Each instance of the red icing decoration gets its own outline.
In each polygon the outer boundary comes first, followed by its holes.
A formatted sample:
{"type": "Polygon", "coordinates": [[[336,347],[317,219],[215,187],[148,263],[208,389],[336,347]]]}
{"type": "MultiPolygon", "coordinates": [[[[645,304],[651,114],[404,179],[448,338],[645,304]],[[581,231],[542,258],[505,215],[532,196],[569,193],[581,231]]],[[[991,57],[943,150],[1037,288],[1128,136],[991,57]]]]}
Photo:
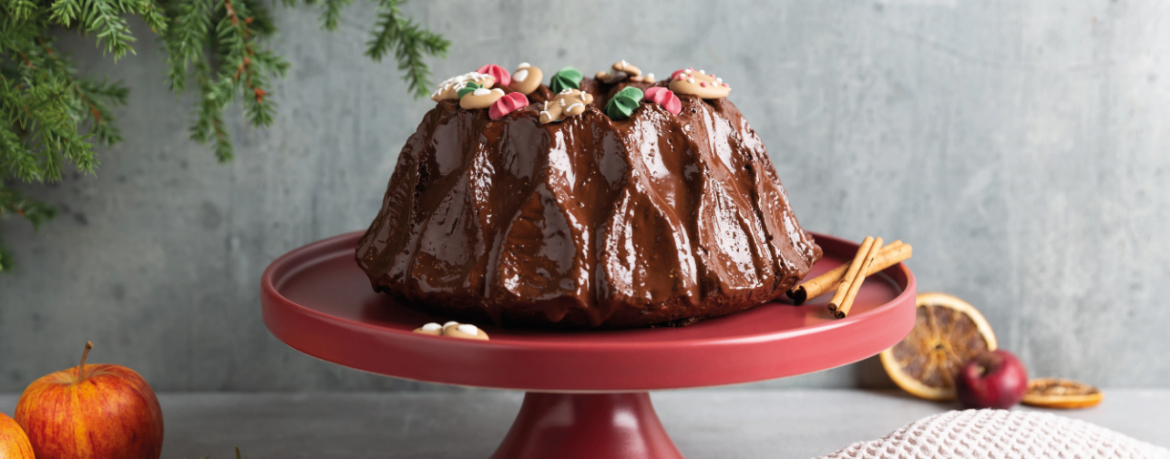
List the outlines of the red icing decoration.
{"type": "Polygon", "coordinates": [[[682,70],[677,70],[672,73],[671,77],[672,81],[674,79],[682,79],[682,75],[684,75],[689,69],[680,69],[682,70]]]}
{"type": "Polygon", "coordinates": [[[484,73],[492,76],[496,82],[495,87],[502,87],[509,86],[511,81],[510,73],[498,65],[492,64],[481,66],[477,71],[479,73],[484,73]]]}
{"type": "Polygon", "coordinates": [[[524,107],[528,106],[529,102],[526,96],[517,92],[513,92],[505,95],[492,104],[489,110],[489,117],[493,120],[498,120],[510,113],[524,107]]]}
{"type": "Polygon", "coordinates": [[[661,87],[651,87],[646,90],[644,99],[661,105],[672,114],[677,115],[681,110],[681,102],[675,94],[667,88],[661,87]]]}

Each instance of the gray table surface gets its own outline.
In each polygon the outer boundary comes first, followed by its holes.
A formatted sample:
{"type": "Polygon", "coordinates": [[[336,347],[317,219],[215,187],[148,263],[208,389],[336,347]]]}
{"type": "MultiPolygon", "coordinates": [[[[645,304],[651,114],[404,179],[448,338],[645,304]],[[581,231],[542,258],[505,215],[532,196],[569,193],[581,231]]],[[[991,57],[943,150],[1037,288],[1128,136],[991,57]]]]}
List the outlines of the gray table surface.
{"type": "MultiPolygon", "coordinates": [[[[163,459],[210,455],[212,459],[234,457],[233,446],[240,446],[245,458],[488,458],[506,432],[522,400],[521,392],[475,391],[463,392],[320,393],[301,394],[239,393],[160,394],[166,425],[163,459]]],[[[899,393],[846,390],[723,390],[656,391],[652,397],[660,417],[681,451],[689,459],[720,458],[807,458],[831,453],[854,442],[882,437],[906,423],[959,406],[924,402],[899,393]]],[[[1052,412],[1081,419],[1160,446],[1170,446],[1170,390],[1106,390],[1107,399],[1095,409],[1052,412]]],[[[18,395],[0,395],[0,411],[12,415],[18,395]]]]}

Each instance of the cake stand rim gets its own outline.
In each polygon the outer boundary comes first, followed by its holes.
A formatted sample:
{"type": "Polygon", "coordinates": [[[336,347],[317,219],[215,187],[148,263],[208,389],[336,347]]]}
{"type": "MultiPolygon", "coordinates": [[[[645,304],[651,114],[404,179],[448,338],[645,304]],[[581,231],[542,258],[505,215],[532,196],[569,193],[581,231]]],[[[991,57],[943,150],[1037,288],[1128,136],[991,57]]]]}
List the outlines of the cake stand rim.
{"type": "MultiPolygon", "coordinates": [[[[616,387],[569,387],[477,382],[473,380],[454,380],[450,378],[397,374],[347,362],[328,356],[316,349],[310,349],[278,332],[269,316],[273,307],[291,308],[318,321],[349,329],[362,329],[445,349],[445,353],[478,352],[533,352],[533,344],[493,338],[489,341],[458,340],[412,333],[408,330],[391,329],[334,315],[299,304],[281,294],[278,287],[285,280],[321,261],[336,258],[337,249],[351,249],[365,231],[354,231],[312,242],[280,256],[265,269],[261,279],[264,322],[276,337],[294,349],[316,358],[357,370],[410,380],[476,387],[522,390],[593,393],[676,389],[738,384],[827,370],[848,364],[876,354],[881,350],[863,352],[861,356],[810,370],[760,378],[733,378],[700,384],[639,384],[616,387]]],[[[642,353],[667,352],[682,348],[701,348],[730,347],[791,340],[845,328],[854,328],[872,316],[889,316],[892,309],[913,304],[917,288],[915,276],[903,263],[890,268],[900,274],[904,281],[888,277],[901,290],[896,297],[875,308],[847,318],[804,327],[731,337],[706,337],[657,341],[623,342],[590,342],[578,340],[543,341],[539,344],[542,351],[604,353],[636,345],[642,353]]],[[[857,244],[834,236],[810,232],[820,242],[828,242],[833,245],[857,246],[857,244]]],[[[897,343],[913,326],[912,320],[909,325],[889,345],[897,343]]],[[[608,333],[620,333],[624,330],[612,330],[608,333]]]]}

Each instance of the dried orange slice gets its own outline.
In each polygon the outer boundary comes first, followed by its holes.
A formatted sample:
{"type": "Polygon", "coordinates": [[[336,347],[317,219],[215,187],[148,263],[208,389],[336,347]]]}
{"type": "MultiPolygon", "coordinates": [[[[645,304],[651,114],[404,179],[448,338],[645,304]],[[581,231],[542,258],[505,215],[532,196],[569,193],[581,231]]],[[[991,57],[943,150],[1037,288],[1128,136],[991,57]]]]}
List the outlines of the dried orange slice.
{"type": "Polygon", "coordinates": [[[1027,392],[1023,400],[1024,404],[1045,408],[1066,409],[1075,409],[1092,407],[1100,403],[1104,395],[1100,390],[1092,386],[1072,380],[1053,378],[1041,378],[1029,380],[1027,392]]]}
{"type": "Polygon", "coordinates": [[[915,396],[930,400],[944,401],[956,399],[955,379],[965,363],[978,354],[997,349],[997,343],[994,333],[985,318],[973,306],[958,298],[944,293],[924,293],[917,296],[917,317],[915,326],[908,336],[897,344],[881,353],[879,357],[887,373],[898,386],[915,396]]]}

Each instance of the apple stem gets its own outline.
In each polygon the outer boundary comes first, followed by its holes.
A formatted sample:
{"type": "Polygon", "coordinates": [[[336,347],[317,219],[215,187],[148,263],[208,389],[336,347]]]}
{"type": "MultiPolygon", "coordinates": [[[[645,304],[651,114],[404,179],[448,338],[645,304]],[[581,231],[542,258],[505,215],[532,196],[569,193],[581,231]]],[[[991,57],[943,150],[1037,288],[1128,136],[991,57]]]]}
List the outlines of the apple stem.
{"type": "Polygon", "coordinates": [[[84,369],[86,360],[90,351],[94,346],[92,341],[86,341],[85,347],[81,361],[80,365],[78,368],[77,382],[81,382],[84,378],[84,369]]]}

